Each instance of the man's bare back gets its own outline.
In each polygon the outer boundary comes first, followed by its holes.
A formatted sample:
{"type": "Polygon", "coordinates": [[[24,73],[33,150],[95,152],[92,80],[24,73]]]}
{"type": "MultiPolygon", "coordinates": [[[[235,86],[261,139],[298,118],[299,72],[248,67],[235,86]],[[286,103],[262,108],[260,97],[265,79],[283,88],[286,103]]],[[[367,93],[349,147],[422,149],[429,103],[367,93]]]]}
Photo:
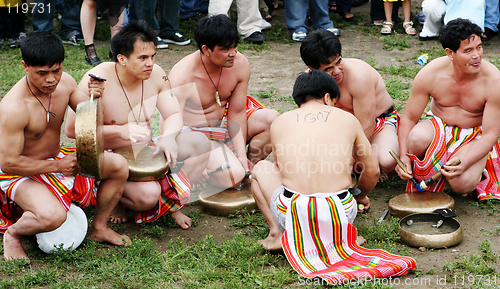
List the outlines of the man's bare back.
{"type": "Polygon", "coordinates": [[[314,102],[304,104],[298,109],[283,114],[274,121],[271,127],[271,132],[276,160],[281,172],[283,185],[302,194],[306,194],[335,192],[351,186],[350,165],[354,141],[359,137],[360,128],[359,123],[352,114],[314,102]],[[342,120],[342,125],[339,125],[339,120],[342,120]],[[293,125],[293,131],[289,128],[293,125]]]}

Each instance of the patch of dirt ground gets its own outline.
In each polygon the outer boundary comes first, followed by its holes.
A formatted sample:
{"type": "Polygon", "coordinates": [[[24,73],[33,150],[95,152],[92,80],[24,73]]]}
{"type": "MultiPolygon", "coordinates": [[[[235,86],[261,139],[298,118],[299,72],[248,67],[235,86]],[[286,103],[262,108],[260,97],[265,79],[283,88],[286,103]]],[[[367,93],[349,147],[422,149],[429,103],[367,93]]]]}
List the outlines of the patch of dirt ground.
{"type": "MultiPolygon", "coordinates": [[[[406,253],[417,260],[417,270],[425,274],[418,278],[413,274],[404,278],[411,279],[407,288],[445,288],[462,287],[449,281],[443,287],[443,265],[479,252],[479,244],[486,239],[491,240],[491,248],[493,252],[500,255],[500,236],[496,231],[499,227],[499,217],[477,206],[477,200],[453,195],[456,203],[456,213],[463,230],[463,241],[458,245],[450,248],[420,251],[416,248],[407,247],[406,253]],[[435,273],[426,275],[432,269],[435,273]]],[[[255,96],[259,93],[274,89],[277,96],[291,96],[293,84],[297,75],[306,69],[299,55],[300,42],[288,44],[269,42],[270,49],[259,52],[246,50],[241,52],[249,59],[252,69],[252,74],[247,94],[255,96]]],[[[347,25],[340,30],[344,57],[352,57],[367,61],[374,60],[377,66],[416,66],[415,57],[421,54],[421,50],[430,49],[434,46],[441,46],[437,41],[420,42],[416,36],[406,40],[412,47],[402,50],[383,50],[385,43],[381,34],[371,35],[363,32],[360,26],[370,26],[369,13],[370,3],[366,3],[352,9],[356,17],[364,18],[358,25],[347,25]]],[[[216,241],[222,241],[221,234],[230,239],[238,229],[229,225],[230,218],[206,215],[199,225],[188,230],[174,229],[164,229],[165,235],[161,240],[153,238],[158,249],[162,250],[172,238],[182,237],[189,243],[196,242],[211,234],[216,241]]],[[[388,205],[387,200],[404,192],[404,184],[399,187],[384,188],[379,185],[370,195],[372,203],[371,208],[365,217],[357,218],[355,225],[363,222],[372,224],[374,219],[378,219],[388,205]]],[[[156,62],[168,72],[176,62],[197,49],[194,45],[182,47],[172,45],[168,50],[158,50],[156,62]]],[[[486,43],[484,49],[484,59],[496,59],[500,54],[499,38],[497,37],[486,43]]],[[[294,107],[292,103],[284,101],[272,101],[268,98],[259,100],[270,107],[284,112],[294,107]]],[[[272,25],[280,24],[285,28],[284,9],[280,8],[274,12],[272,25]]],[[[140,228],[130,222],[123,226],[129,235],[139,234],[140,228]]],[[[420,1],[412,1],[412,15],[421,11],[420,1]]],[[[196,202],[182,210],[187,213],[193,210],[201,210],[196,202]]],[[[500,264],[494,264],[496,272],[500,272],[500,264]]],[[[417,31],[421,31],[421,25],[416,24],[417,31]]],[[[129,214],[129,220],[133,219],[135,215],[129,214]]],[[[400,19],[403,11],[400,10],[400,19]]]]}

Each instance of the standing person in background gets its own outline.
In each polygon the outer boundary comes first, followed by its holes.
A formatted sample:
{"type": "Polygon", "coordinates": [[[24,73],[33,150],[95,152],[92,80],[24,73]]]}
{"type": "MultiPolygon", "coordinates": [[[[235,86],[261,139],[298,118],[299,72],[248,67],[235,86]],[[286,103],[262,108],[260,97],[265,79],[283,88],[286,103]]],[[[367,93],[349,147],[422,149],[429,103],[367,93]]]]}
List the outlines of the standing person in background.
{"type": "Polygon", "coordinates": [[[168,44],[182,45],[187,45],[192,42],[190,39],[182,35],[179,31],[179,26],[177,18],[179,11],[180,1],[176,0],[130,0],[130,6],[129,19],[139,20],[140,19],[146,21],[150,27],[151,27],[159,33],[157,49],[161,49],[168,48],[168,44]],[[156,16],[156,8],[158,4],[159,16],[159,22],[156,16]]]}
{"type": "Polygon", "coordinates": [[[24,32],[24,14],[21,9],[22,1],[20,0],[0,0],[0,49],[3,45],[5,37],[8,39],[8,44],[10,48],[19,48],[21,39],[27,35],[24,32]]]}
{"type": "MultiPolygon", "coordinates": [[[[386,20],[383,24],[381,31],[381,34],[388,35],[392,34],[393,23],[392,16],[393,7],[393,3],[399,0],[384,0],[384,8],[386,20]]],[[[416,31],[413,27],[413,22],[410,20],[411,16],[411,4],[410,0],[401,0],[403,9],[404,17],[403,27],[406,34],[411,35],[416,35],[416,31]]]]}
{"type": "MultiPolygon", "coordinates": [[[[64,0],[59,14],[61,15],[61,30],[59,34],[64,44],[74,45],[78,45],[78,41],[81,41],[83,38],[81,30],[80,15],[80,6],[77,0],[64,0]]],[[[56,7],[58,0],[36,0],[36,6],[33,12],[32,23],[33,32],[39,32],[43,31],[48,32],[52,31],[54,27],[53,20],[56,7]]]]}
{"type": "Polygon", "coordinates": [[[489,40],[497,34],[498,30],[497,26],[498,26],[500,18],[499,7],[499,0],[486,0],[485,3],[486,6],[485,11],[485,17],[484,32],[482,36],[482,40],[484,41],[488,41],[489,40]]]}
{"type": "MultiPolygon", "coordinates": [[[[271,27],[269,23],[263,20],[259,10],[259,0],[236,0],[238,17],[237,26],[240,36],[247,41],[257,44],[261,44],[267,39],[262,33],[263,25],[264,21],[268,27],[271,27]]],[[[208,9],[209,15],[223,14],[228,15],[229,10],[233,1],[234,0],[210,0],[208,9]]]]}
{"type": "MultiPolygon", "coordinates": [[[[373,24],[379,26],[377,25],[382,25],[385,20],[386,20],[384,7],[383,0],[371,0],[370,3],[370,16],[372,23],[373,24]]],[[[392,13],[392,19],[394,19],[394,23],[397,23],[398,16],[398,12],[401,2],[396,2],[393,4],[392,13]]]]}
{"type": "Polygon", "coordinates": [[[312,28],[315,29],[323,28],[333,33],[338,36],[340,35],[340,30],[334,27],[333,22],[330,20],[329,15],[328,0],[284,0],[286,21],[288,29],[292,34],[292,40],[300,42],[307,36],[308,28],[305,23],[307,17],[308,5],[309,3],[309,11],[312,23],[312,28]]]}
{"type": "Polygon", "coordinates": [[[207,16],[208,12],[209,0],[182,0],[180,4],[179,17],[181,21],[185,21],[191,19],[197,21],[202,18],[207,16]]]}
{"type": "Polygon", "coordinates": [[[119,27],[121,27],[123,23],[124,12],[124,7],[129,4],[129,0],[83,0],[81,11],[81,23],[85,44],[85,60],[90,65],[96,65],[102,63],[96,52],[94,44],[94,36],[97,17],[97,11],[106,13],[107,15],[111,31],[111,38],[118,33],[119,27]]]}

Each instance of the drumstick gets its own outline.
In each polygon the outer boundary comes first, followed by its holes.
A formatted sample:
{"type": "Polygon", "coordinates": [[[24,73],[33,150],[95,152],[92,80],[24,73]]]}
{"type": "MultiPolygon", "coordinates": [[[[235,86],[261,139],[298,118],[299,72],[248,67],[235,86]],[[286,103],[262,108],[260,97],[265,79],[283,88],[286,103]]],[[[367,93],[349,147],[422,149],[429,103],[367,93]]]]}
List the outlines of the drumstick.
{"type": "MultiPolygon", "coordinates": [[[[441,169],[439,172],[438,172],[430,178],[421,182],[420,183],[419,185],[422,190],[426,189],[433,181],[437,181],[442,175],[441,169]]],[[[462,162],[458,159],[451,164],[451,166],[455,166],[460,164],[462,162]]]]}
{"type": "Polygon", "coordinates": [[[225,163],[227,164],[224,164],[217,168],[207,172],[208,175],[210,175],[214,173],[219,172],[223,170],[225,170],[231,167],[231,164],[229,163],[225,163]]]}
{"type": "Polygon", "coordinates": [[[408,172],[405,165],[404,164],[393,150],[388,151],[391,155],[396,161],[399,166],[403,171],[411,176],[411,180],[414,186],[416,187],[419,192],[423,192],[424,191],[420,186],[419,182],[415,179],[413,175],[408,172]]]}

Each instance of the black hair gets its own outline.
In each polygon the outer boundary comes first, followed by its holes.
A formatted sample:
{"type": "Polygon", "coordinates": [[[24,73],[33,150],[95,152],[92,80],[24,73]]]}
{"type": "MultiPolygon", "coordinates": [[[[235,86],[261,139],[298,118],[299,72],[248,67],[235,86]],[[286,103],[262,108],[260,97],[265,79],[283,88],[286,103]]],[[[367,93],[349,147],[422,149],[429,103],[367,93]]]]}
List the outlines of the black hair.
{"type": "Polygon", "coordinates": [[[212,52],[216,46],[220,46],[226,49],[237,45],[240,40],[239,34],[236,26],[226,14],[218,14],[200,19],[197,23],[194,37],[198,47],[202,52],[202,46],[206,45],[212,52]]]}
{"type": "Polygon", "coordinates": [[[300,47],[300,54],[302,59],[306,65],[314,69],[319,69],[321,64],[328,64],[331,62],[330,58],[340,56],[342,51],[341,44],[337,36],[333,33],[327,30],[323,29],[319,29],[315,31],[308,34],[304,39],[300,47]]]}
{"type": "Polygon", "coordinates": [[[329,93],[331,99],[335,98],[340,99],[340,91],[337,84],[333,78],[328,74],[320,70],[312,70],[307,73],[303,73],[298,76],[294,84],[292,96],[294,100],[299,107],[304,103],[312,99],[322,99],[326,93],[329,93]]]}
{"type": "Polygon", "coordinates": [[[156,48],[158,43],[156,31],[151,28],[144,20],[133,20],[128,22],[121,27],[119,32],[111,39],[111,51],[113,55],[113,60],[117,63],[117,55],[121,54],[128,58],[133,53],[134,49],[134,45],[137,40],[140,40],[144,42],[153,42],[156,48]]]}
{"type": "Polygon", "coordinates": [[[455,52],[459,49],[460,45],[463,40],[469,39],[475,35],[481,39],[481,29],[478,25],[473,23],[467,19],[457,18],[449,22],[440,29],[439,35],[439,39],[444,49],[448,48],[455,52]]]}
{"type": "Polygon", "coordinates": [[[48,32],[36,32],[28,36],[21,41],[21,52],[24,63],[28,66],[43,66],[47,65],[51,67],[55,64],[62,63],[65,58],[65,49],[62,40],[55,34],[48,32]]]}

